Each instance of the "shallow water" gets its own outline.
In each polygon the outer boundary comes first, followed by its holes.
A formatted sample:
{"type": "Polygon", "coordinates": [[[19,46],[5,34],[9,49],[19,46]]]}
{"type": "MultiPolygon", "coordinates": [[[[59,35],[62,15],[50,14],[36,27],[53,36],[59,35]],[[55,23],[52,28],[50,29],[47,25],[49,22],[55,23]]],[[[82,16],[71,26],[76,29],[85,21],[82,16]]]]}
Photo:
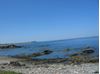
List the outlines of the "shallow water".
{"type": "Polygon", "coordinates": [[[34,58],[43,59],[58,58],[66,58],[70,55],[77,52],[81,51],[83,47],[84,48],[87,47],[87,46],[95,48],[95,54],[94,52],[93,56],[98,56],[99,54],[99,37],[89,37],[87,38],[79,38],[75,39],[61,40],[52,41],[38,42],[32,42],[28,43],[16,44],[17,45],[25,46],[23,48],[19,48],[11,49],[0,50],[0,56],[11,56],[22,55],[26,55],[34,53],[41,52],[48,49],[48,50],[52,50],[54,52],[50,54],[37,57],[33,57],[34,60],[34,58]],[[66,51],[67,47],[68,48],[72,49],[70,51],[66,51]]]}

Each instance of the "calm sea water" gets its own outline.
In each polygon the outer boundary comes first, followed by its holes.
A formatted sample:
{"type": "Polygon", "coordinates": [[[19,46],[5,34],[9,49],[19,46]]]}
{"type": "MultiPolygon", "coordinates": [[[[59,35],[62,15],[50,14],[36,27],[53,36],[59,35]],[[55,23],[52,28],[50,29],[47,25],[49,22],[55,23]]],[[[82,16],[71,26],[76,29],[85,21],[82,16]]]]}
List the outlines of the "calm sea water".
{"type": "Polygon", "coordinates": [[[79,52],[84,48],[88,46],[95,48],[95,54],[94,52],[93,56],[99,56],[99,37],[89,37],[87,38],[80,38],[74,39],[62,40],[52,41],[38,42],[32,42],[28,43],[16,44],[19,45],[23,46],[23,48],[10,49],[0,50],[0,56],[9,56],[24,55],[22,54],[26,55],[34,53],[41,52],[48,49],[48,50],[52,50],[54,52],[48,55],[45,55],[37,57],[32,57],[36,59],[36,58],[40,59],[44,59],[57,58],[66,58],[70,55],[74,53],[79,52]],[[73,49],[70,51],[66,51],[67,48],[73,49]]]}

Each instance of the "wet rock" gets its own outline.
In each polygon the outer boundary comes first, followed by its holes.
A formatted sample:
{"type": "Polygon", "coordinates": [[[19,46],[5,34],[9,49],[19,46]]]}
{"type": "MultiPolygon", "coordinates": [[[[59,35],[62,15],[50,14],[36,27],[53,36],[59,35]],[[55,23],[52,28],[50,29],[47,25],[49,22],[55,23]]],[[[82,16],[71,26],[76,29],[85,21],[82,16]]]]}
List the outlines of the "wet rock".
{"type": "Polygon", "coordinates": [[[95,52],[95,49],[90,47],[86,47],[88,48],[84,48],[81,54],[91,54],[95,52]]]}
{"type": "Polygon", "coordinates": [[[80,55],[77,53],[75,53],[71,55],[69,56],[71,57],[80,55]]]}
{"type": "Polygon", "coordinates": [[[83,53],[90,54],[90,53],[94,53],[94,50],[84,50],[83,53]]]}
{"type": "Polygon", "coordinates": [[[9,45],[10,44],[2,44],[4,45],[0,45],[0,49],[4,49],[13,48],[21,48],[21,46],[17,46],[13,44],[9,45]]]}
{"type": "MultiPolygon", "coordinates": [[[[43,55],[42,53],[34,53],[31,55],[31,57],[35,57],[43,55]]],[[[29,57],[30,57],[30,56],[29,55],[29,57]]]]}
{"type": "Polygon", "coordinates": [[[15,66],[20,66],[22,65],[18,62],[12,62],[14,61],[10,62],[10,65],[15,66]]]}
{"type": "Polygon", "coordinates": [[[45,55],[52,53],[54,51],[49,50],[45,50],[43,52],[35,53],[34,52],[31,56],[30,54],[30,57],[35,57],[45,55]]]}
{"type": "Polygon", "coordinates": [[[53,52],[54,51],[48,50],[43,51],[44,54],[49,54],[53,52]]]}
{"type": "Polygon", "coordinates": [[[24,54],[13,56],[12,57],[24,59],[30,60],[34,57],[36,57],[46,55],[50,54],[54,51],[49,50],[45,50],[41,52],[34,53],[27,55],[24,54]]]}

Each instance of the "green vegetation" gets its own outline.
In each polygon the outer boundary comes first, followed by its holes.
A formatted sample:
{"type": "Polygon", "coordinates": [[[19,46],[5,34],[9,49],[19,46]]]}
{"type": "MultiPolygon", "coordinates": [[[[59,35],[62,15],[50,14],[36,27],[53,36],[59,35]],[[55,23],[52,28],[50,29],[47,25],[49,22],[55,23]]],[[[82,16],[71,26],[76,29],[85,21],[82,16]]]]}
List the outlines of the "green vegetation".
{"type": "Polygon", "coordinates": [[[11,71],[6,71],[2,70],[2,72],[0,69],[0,74],[21,74],[23,73],[18,73],[11,71]]]}

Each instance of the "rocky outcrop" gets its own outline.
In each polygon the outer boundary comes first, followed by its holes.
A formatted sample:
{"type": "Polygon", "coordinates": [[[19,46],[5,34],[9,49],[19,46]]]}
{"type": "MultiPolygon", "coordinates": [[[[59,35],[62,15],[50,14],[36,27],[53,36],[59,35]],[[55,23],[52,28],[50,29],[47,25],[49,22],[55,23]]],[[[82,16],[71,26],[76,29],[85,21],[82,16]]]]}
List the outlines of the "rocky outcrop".
{"type": "Polygon", "coordinates": [[[95,52],[95,49],[91,47],[87,47],[83,49],[81,53],[81,54],[85,54],[86,55],[91,54],[95,52]]]}
{"type": "Polygon", "coordinates": [[[90,63],[91,62],[92,63],[99,62],[99,58],[98,57],[94,57],[92,56],[94,52],[95,54],[95,48],[91,47],[85,47],[87,48],[83,48],[81,51],[70,55],[68,60],[70,60],[68,62],[72,64],[75,63],[75,64],[78,63],[76,64],[83,63],[90,63]]]}
{"type": "Polygon", "coordinates": [[[1,46],[0,44],[0,49],[4,49],[15,48],[21,48],[21,46],[19,46],[12,44],[2,44],[1,46]]]}
{"type": "Polygon", "coordinates": [[[50,54],[54,51],[49,50],[45,50],[41,52],[34,53],[27,55],[23,54],[25,55],[22,54],[22,55],[11,56],[17,58],[27,59],[28,59],[28,60],[33,58],[31,57],[36,57],[46,55],[50,54]]]}
{"type": "Polygon", "coordinates": [[[53,52],[54,51],[48,50],[46,50],[41,53],[45,54],[49,54],[53,52]]]}

